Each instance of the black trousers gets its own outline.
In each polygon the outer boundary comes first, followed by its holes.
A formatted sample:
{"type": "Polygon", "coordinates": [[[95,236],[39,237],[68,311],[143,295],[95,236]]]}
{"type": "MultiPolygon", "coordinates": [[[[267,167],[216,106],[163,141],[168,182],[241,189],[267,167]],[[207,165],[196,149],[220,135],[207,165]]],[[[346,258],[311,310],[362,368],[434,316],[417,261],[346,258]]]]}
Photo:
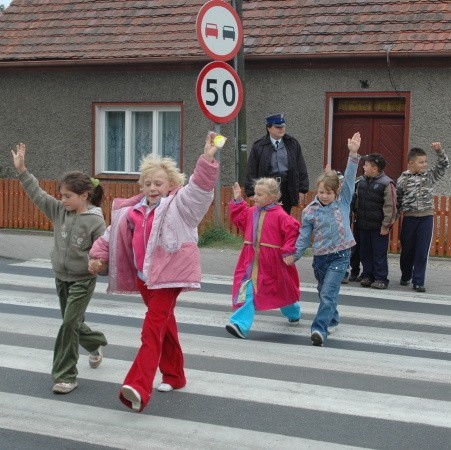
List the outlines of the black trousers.
{"type": "Polygon", "coordinates": [[[288,182],[286,178],[282,179],[276,177],[276,178],[279,182],[280,179],[281,196],[279,200],[282,204],[282,208],[289,214],[291,213],[292,206],[290,196],[288,190],[288,182]]]}
{"type": "Polygon", "coordinates": [[[388,251],[389,235],[380,235],[380,229],[370,230],[360,229],[360,256],[363,268],[362,273],[362,278],[368,278],[372,281],[380,281],[387,285],[389,284],[388,275],[388,251]]]}
{"type": "Polygon", "coordinates": [[[360,272],[360,232],[357,221],[353,223],[353,232],[354,240],[356,241],[356,245],[352,247],[350,260],[351,274],[352,275],[357,277],[360,272]]]}

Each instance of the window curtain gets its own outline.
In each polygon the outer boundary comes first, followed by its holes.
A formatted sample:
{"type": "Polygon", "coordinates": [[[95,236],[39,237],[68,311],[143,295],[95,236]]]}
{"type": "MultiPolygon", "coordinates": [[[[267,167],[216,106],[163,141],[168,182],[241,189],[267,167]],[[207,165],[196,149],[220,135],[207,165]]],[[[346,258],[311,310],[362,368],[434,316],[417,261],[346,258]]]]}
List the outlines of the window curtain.
{"type": "Polygon", "coordinates": [[[173,158],[179,165],[180,161],[180,112],[160,112],[159,122],[160,126],[159,135],[159,139],[160,153],[164,156],[173,158]]]}
{"type": "Polygon", "coordinates": [[[107,171],[124,171],[125,167],[125,112],[118,112],[110,111],[106,113],[106,126],[105,130],[106,134],[106,149],[107,171]]]}
{"type": "Polygon", "coordinates": [[[133,165],[134,171],[138,172],[139,170],[140,163],[143,157],[151,153],[153,149],[152,144],[152,130],[153,112],[136,112],[132,114],[132,147],[134,163],[133,165]]]}

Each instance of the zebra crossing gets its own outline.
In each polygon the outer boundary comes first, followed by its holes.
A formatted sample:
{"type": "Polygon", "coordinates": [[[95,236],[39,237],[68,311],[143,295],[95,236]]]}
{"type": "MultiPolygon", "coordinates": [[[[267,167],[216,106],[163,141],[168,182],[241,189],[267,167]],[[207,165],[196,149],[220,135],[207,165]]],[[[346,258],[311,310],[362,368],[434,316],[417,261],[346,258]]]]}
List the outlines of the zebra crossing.
{"type": "Polygon", "coordinates": [[[125,410],[117,398],[118,390],[139,345],[141,324],[145,309],[139,296],[106,295],[106,280],[100,277],[86,319],[90,326],[104,332],[109,342],[102,365],[96,370],[89,368],[87,354],[80,352],[78,388],[66,396],[52,394],[50,374],[54,339],[61,322],[49,260],[18,262],[3,260],[0,264],[0,448],[184,448],[297,448],[301,449],[334,448],[449,448],[451,440],[451,298],[447,296],[370,291],[343,286],[340,309],[342,323],[323,348],[312,347],[309,337],[309,328],[317,307],[317,297],[314,285],[303,285],[301,326],[293,327],[276,311],[258,313],[249,338],[241,341],[232,337],[223,329],[230,315],[231,278],[214,275],[204,275],[202,291],[181,293],[176,311],[181,343],[184,351],[188,384],[183,390],[166,393],[154,393],[150,405],[141,415],[125,410]]]}

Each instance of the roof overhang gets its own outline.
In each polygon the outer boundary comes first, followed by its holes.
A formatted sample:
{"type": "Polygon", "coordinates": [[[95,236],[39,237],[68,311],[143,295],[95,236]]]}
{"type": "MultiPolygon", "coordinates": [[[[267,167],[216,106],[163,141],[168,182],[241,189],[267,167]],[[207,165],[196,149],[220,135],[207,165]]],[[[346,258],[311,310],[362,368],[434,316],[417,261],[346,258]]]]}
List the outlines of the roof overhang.
{"type": "MultiPolygon", "coordinates": [[[[181,58],[172,57],[159,58],[151,57],[135,58],[81,59],[50,59],[28,60],[12,60],[0,61],[0,70],[10,69],[14,70],[19,69],[48,69],[93,68],[121,68],[126,69],[143,67],[147,69],[160,70],[173,70],[175,65],[180,70],[188,70],[212,61],[204,56],[193,56],[181,58]]],[[[381,63],[386,64],[388,57],[387,53],[382,51],[377,53],[359,54],[353,53],[299,54],[289,55],[285,54],[273,55],[245,55],[245,63],[249,64],[250,68],[254,65],[259,66],[259,62],[268,65],[282,63],[286,65],[312,65],[326,65],[330,64],[334,66],[348,60],[361,66],[367,64],[381,63]]],[[[426,52],[422,53],[394,52],[389,54],[390,62],[400,66],[421,66],[434,60],[434,66],[451,66],[451,53],[436,53],[426,52]]]]}

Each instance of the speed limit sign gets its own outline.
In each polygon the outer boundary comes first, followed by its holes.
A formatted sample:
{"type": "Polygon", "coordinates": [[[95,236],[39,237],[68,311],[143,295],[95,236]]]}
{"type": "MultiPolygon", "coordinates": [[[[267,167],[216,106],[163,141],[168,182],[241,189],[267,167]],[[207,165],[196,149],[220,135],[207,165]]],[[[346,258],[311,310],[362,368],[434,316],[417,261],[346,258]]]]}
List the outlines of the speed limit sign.
{"type": "Polygon", "coordinates": [[[196,96],[200,107],[205,116],[214,122],[219,123],[224,123],[233,120],[240,110],[243,100],[243,90],[241,82],[235,70],[229,65],[221,61],[215,61],[206,65],[199,74],[196,85],[196,96]]]}

